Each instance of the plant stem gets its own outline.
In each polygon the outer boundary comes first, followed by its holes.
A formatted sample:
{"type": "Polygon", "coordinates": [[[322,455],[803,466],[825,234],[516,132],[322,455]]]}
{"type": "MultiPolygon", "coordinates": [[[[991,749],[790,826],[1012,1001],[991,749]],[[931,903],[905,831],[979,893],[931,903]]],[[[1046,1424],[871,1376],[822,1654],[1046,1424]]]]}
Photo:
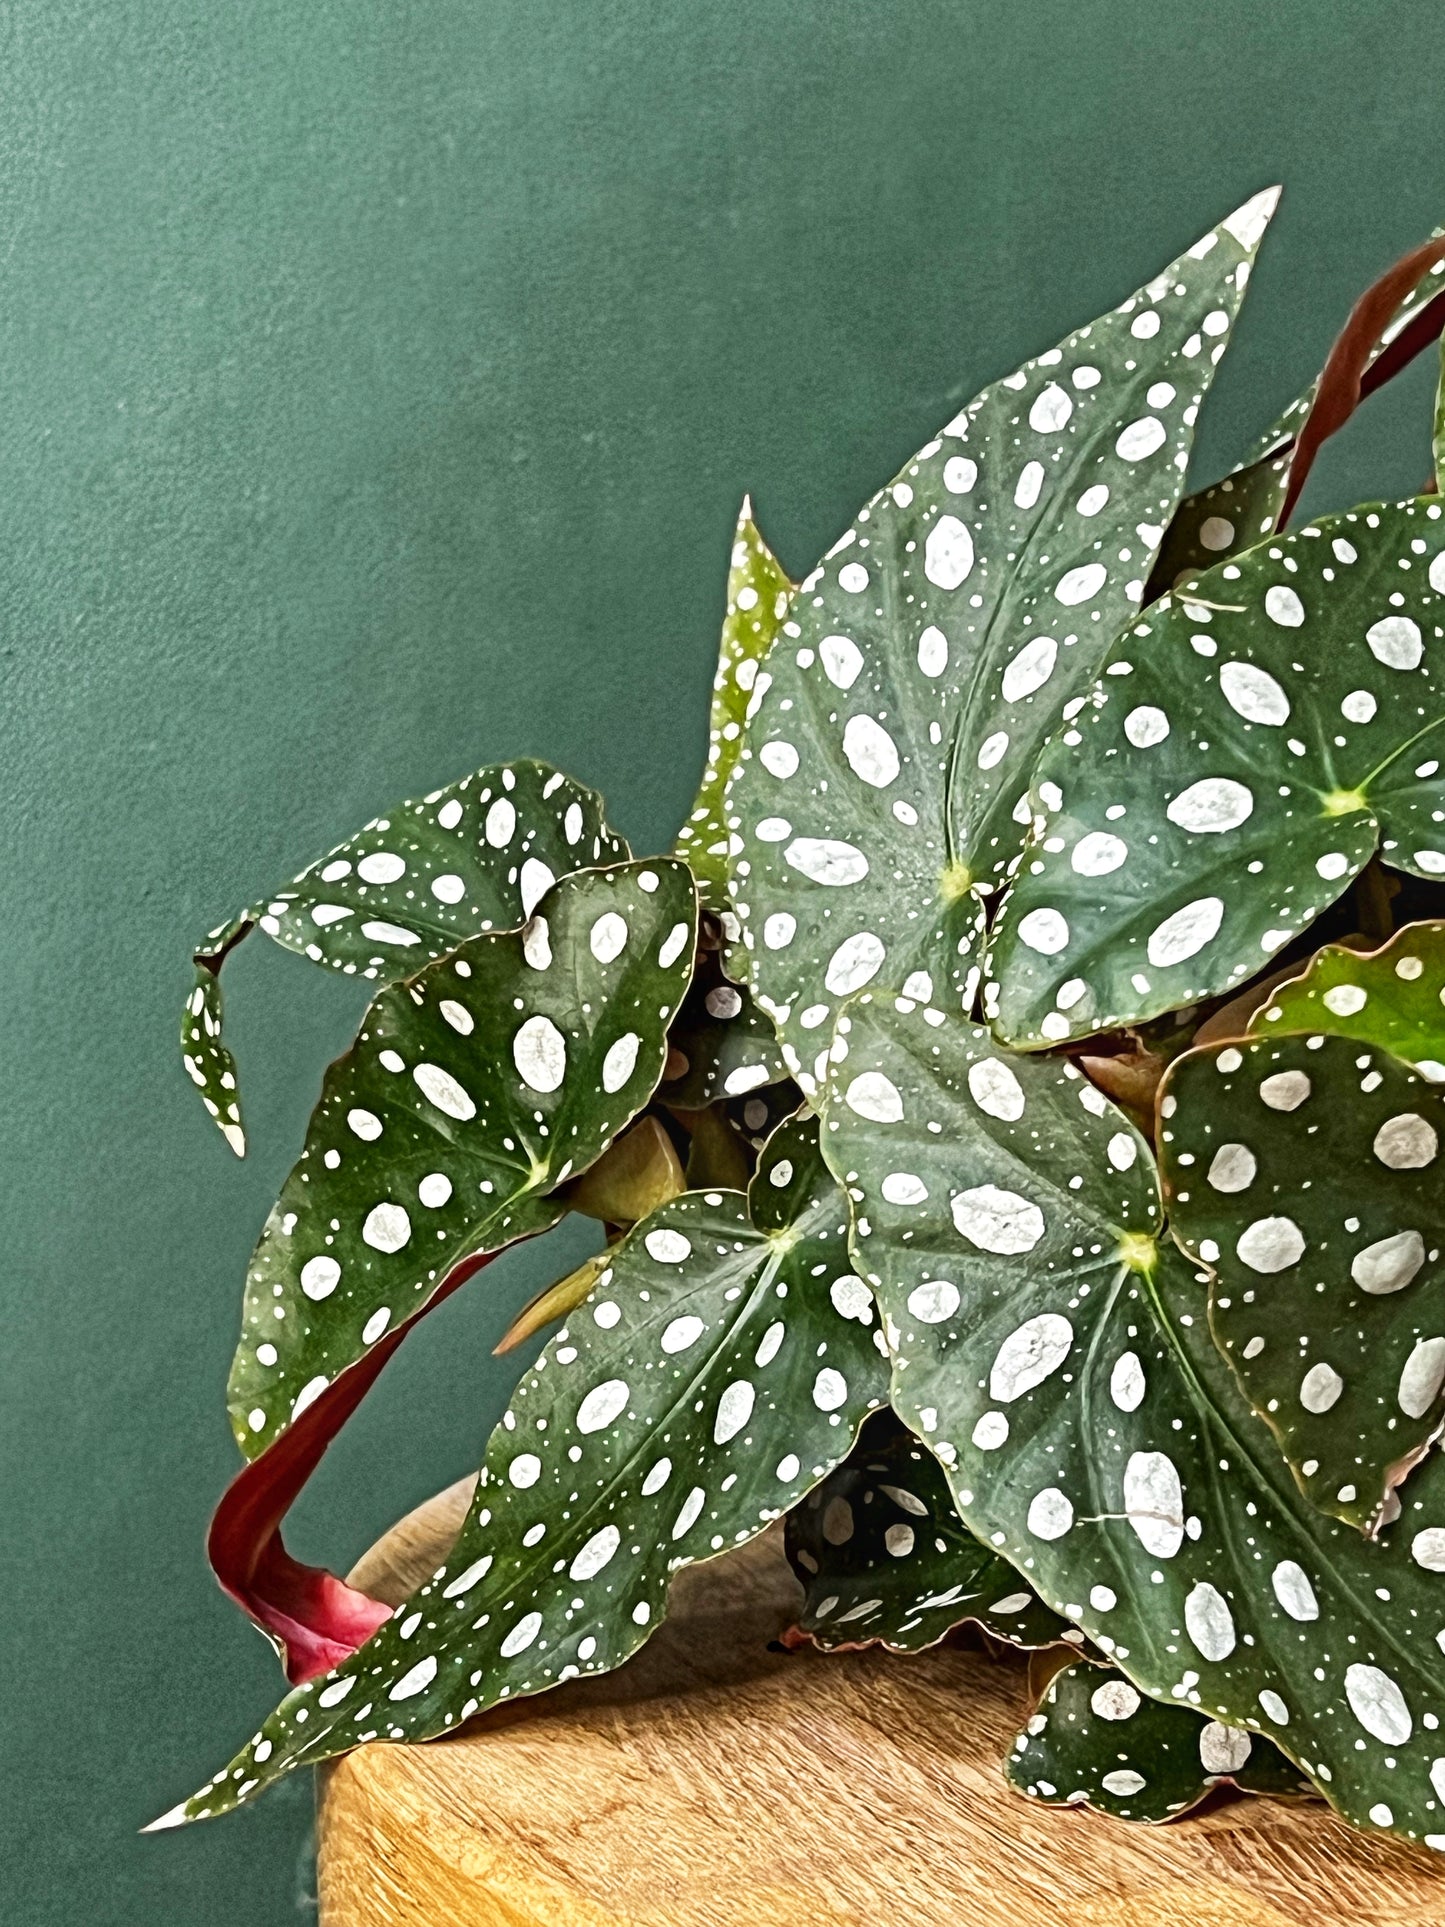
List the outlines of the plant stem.
{"type": "Polygon", "coordinates": [[[1368,937],[1383,943],[1393,934],[1394,927],[1391,909],[1391,893],[1377,856],[1373,857],[1356,879],[1355,896],[1362,929],[1368,937]]]}

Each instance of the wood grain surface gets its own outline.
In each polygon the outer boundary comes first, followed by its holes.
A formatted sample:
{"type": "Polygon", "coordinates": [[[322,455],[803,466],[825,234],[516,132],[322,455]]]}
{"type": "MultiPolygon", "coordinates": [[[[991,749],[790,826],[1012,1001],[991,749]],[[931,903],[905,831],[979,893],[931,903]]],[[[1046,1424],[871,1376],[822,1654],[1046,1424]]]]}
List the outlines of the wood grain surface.
{"type": "MultiPolygon", "coordinates": [[[[1027,1707],[1022,1666],[951,1646],[906,1659],[869,1652],[828,1657],[769,1651],[797,1596],[775,1532],[742,1551],[678,1575],[669,1620],[626,1668],[481,1715],[457,1736],[422,1746],[370,1745],[321,1770],[319,1796],[321,1927],[1345,1927],[1445,1927],[1445,1868],[1424,1851],[1351,1831],[1322,1805],[1285,1806],[1227,1796],[1182,1822],[1154,1827],[1032,1806],[1002,1780],[999,1762],[1027,1707]]],[[[462,1481],[401,1522],[354,1570],[352,1581],[396,1604],[442,1560],[465,1512],[472,1481],[462,1481]]]]}

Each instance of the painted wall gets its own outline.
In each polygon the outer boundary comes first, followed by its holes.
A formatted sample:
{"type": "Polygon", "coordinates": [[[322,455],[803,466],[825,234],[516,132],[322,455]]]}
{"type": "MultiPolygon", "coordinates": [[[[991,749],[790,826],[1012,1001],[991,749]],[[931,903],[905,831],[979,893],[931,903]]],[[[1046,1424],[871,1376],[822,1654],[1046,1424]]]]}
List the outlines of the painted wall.
{"type": "MultiPolygon", "coordinates": [[[[1216,471],[1312,370],[1359,285],[1445,214],[1439,151],[1445,22],[1432,1],[1226,0],[1190,7],[1149,0],[512,0],[16,0],[0,14],[0,995],[0,1584],[7,1652],[0,1736],[0,1911],[8,1923],[282,1923],[305,1916],[310,1790],[302,1777],[239,1819],[141,1842],[133,1830],[223,1761],[277,1694],[271,1654],[212,1589],[200,1552],[205,1519],[234,1462],[220,1402],[245,1260],[357,998],[259,943],[233,966],[231,1011],[249,1086],[253,1157],[235,1166],[180,1074],[174,1036],[190,938],[389,802],[506,754],[543,754],[603,787],[640,849],[664,846],[692,793],[732,515],[746,488],[783,559],[801,574],[878,482],[978,385],[1118,298],[1260,184],[1289,188],[1201,453],[1216,471]]],[[[394,1514],[474,1463],[509,1378],[488,1354],[509,1310],[545,1279],[541,1248],[489,1273],[413,1340],[301,1509],[298,1549],[344,1565],[394,1514]]],[[[1409,491],[1428,473],[1424,368],[1322,464],[1316,502],[1409,491]]]]}

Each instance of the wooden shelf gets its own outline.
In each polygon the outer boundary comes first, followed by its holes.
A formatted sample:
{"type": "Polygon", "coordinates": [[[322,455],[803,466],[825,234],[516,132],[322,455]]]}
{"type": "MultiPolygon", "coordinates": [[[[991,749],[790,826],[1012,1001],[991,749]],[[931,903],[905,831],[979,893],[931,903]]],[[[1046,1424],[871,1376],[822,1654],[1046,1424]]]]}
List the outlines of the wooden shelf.
{"type": "MultiPolygon", "coordinates": [[[[1445,1927],[1445,1871],[1424,1851],[1352,1832],[1322,1805],[1288,1806],[1234,1798],[1168,1827],[1130,1825],[1087,1812],[1033,1808],[1003,1782],[998,1764],[1026,1708],[1022,1667],[951,1647],[916,1656],[775,1654],[767,1646],[788,1621],[796,1595],[775,1534],[738,1553],[678,1575],[669,1620],[625,1669],[481,1715],[457,1736],[422,1746],[369,1745],[322,1770],[319,1793],[321,1927],[1222,1927],[1445,1927]]],[[[464,1514],[472,1482],[462,1481],[404,1520],[355,1569],[354,1581],[396,1604],[444,1558],[464,1514]]]]}

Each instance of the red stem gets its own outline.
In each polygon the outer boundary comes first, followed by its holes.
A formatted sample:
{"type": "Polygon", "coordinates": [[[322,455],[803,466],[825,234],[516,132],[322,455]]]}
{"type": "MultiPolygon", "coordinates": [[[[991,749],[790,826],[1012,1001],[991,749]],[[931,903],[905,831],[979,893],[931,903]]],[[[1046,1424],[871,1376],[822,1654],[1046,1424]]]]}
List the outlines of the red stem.
{"type": "Polygon", "coordinates": [[[365,1356],[342,1372],[262,1455],[243,1468],[223,1494],[210,1527],[206,1548],[220,1585],[279,1647],[288,1680],[295,1686],[323,1673],[352,1656],[390,1616],[392,1610],[322,1568],[303,1564],[286,1551],[280,1531],[282,1521],[336,1435],[362,1401],[404,1338],[425,1316],[497,1254],[471,1258],[458,1265],[416,1315],[380,1340],[365,1356]]]}

